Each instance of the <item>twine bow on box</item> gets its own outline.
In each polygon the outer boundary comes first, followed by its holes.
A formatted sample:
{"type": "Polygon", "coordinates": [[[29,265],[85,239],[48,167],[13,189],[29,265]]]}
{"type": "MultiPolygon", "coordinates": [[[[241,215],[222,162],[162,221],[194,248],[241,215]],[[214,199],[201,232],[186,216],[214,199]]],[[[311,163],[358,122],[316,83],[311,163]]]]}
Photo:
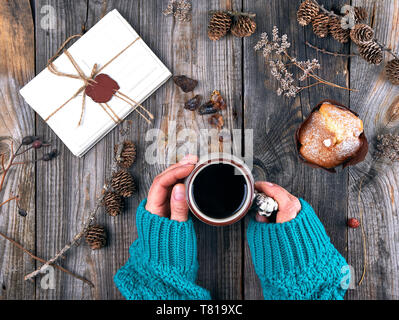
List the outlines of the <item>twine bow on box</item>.
{"type": "Polygon", "coordinates": [[[98,103],[101,107],[114,122],[118,123],[122,121],[108,103],[113,97],[115,97],[127,103],[149,123],[155,118],[145,107],[120,91],[118,83],[109,76],[100,72],[104,69],[120,56],[141,38],[138,37],[109,61],[100,68],[95,63],[90,76],[86,76],[78,64],[67,49],[63,50],[69,42],[74,39],[82,36],[82,34],[78,34],[70,37],[64,42],[57,52],[48,62],[47,67],[49,71],[56,75],[75,79],[82,80],[84,84],[73,96],[49,115],[45,120],[46,122],[71,101],[83,92],[81,116],[78,125],[79,127],[81,125],[85,108],[86,95],[90,97],[94,102],[98,103]],[[77,72],[77,74],[70,74],[58,71],[53,62],[63,51],[77,72]],[[137,109],[140,108],[147,114],[149,118],[137,109]]]}

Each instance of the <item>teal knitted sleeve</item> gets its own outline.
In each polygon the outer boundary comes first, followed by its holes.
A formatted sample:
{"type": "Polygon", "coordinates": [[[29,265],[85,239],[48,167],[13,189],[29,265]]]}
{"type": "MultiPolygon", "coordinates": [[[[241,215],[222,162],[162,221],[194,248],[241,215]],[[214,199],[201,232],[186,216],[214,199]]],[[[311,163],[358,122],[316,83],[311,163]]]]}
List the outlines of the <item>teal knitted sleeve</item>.
{"type": "Polygon", "coordinates": [[[345,294],[349,278],[347,264],[345,260],[333,246],[322,225],[312,208],[308,203],[300,199],[302,209],[296,218],[289,222],[282,224],[273,223],[269,224],[256,222],[252,218],[247,231],[247,236],[256,272],[260,279],[265,300],[341,300],[345,294]]]}
{"type": "Polygon", "coordinates": [[[191,218],[186,222],[181,223],[152,214],[145,209],[146,201],[145,199],[137,209],[136,223],[138,235],[138,239],[133,243],[130,249],[130,257],[128,261],[117,273],[114,278],[114,282],[124,297],[129,300],[206,300],[211,298],[209,292],[195,284],[198,267],[197,256],[197,247],[194,227],[191,218]]]}

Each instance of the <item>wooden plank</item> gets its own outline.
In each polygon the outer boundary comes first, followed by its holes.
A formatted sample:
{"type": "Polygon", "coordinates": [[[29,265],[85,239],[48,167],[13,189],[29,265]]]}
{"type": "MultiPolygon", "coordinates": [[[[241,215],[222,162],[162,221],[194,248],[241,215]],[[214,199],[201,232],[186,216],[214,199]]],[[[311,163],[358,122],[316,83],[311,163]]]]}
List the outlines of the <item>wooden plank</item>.
{"type": "MultiPolygon", "coordinates": [[[[103,183],[103,172],[107,158],[103,157],[104,143],[91,151],[87,157],[80,159],[73,156],[42,119],[38,116],[37,125],[37,133],[51,140],[60,152],[60,156],[56,160],[49,163],[37,165],[37,254],[44,258],[50,258],[68,242],[80,229],[88,210],[93,206],[95,199],[103,183]]],[[[46,67],[48,59],[53,56],[61,44],[71,35],[80,33],[82,26],[86,21],[87,1],[36,1],[36,73],[40,72],[46,67]]],[[[37,285],[36,293],[37,299],[84,299],[92,296],[90,291],[85,284],[62,273],[55,271],[55,290],[46,290],[37,285]]],[[[95,262],[87,255],[88,251],[83,244],[80,248],[70,250],[62,264],[66,268],[88,278],[92,278],[92,271],[95,267],[95,262]]],[[[98,285],[98,279],[93,278],[94,285],[98,285]]]]}
{"type": "MultiPolygon", "coordinates": [[[[215,43],[211,42],[207,37],[208,11],[216,9],[241,9],[241,1],[193,1],[193,18],[191,22],[179,22],[170,17],[164,17],[158,1],[140,1],[140,33],[143,38],[172,71],[174,75],[183,74],[198,80],[199,84],[194,93],[203,95],[205,100],[216,89],[220,90],[229,105],[228,109],[223,114],[225,121],[225,128],[231,136],[231,129],[240,129],[241,101],[241,40],[229,36],[215,43]]],[[[198,256],[200,267],[198,275],[199,284],[210,290],[213,299],[242,299],[241,289],[242,261],[241,225],[239,224],[226,228],[216,229],[195,220],[198,243],[198,256]]],[[[183,104],[194,94],[185,94],[170,80],[154,97],[150,98],[148,102],[156,116],[155,128],[160,128],[165,134],[168,142],[173,142],[173,134],[168,134],[168,130],[175,121],[177,136],[182,133],[182,129],[189,128],[194,130],[201,138],[185,139],[178,143],[177,150],[171,145],[167,145],[161,135],[157,141],[160,151],[158,157],[167,159],[168,163],[174,160],[177,152],[179,158],[185,152],[179,148],[185,143],[189,142],[190,147],[195,148],[201,153],[208,151],[208,139],[202,130],[211,128],[208,122],[208,116],[201,116],[197,114],[183,109],[183,104]],[[197,144],[200,139],[204,144],[202,150],[197,144]]],[[[167,167],[163,164],[157,165],[149,165],[143,162],[142,166],[140,198],[145,197],[154,177],[167,167]]],[[[225,151],[230,152],[230,148],[239,148],[241,140],[226,142],[225,151]]]]}
{"type": "MultiPolygon", "coordinates": [[[[98,197],[112,163],[113,147],[117,142],[123,139],[131,139],[138,144],[138,162],[134,168],[133,173],[136,177],[142,170],[139,164],[143,155],[140,142],[145,125],[136,115],[132,115],[126,120],[133,120],[135,125],[129,134],[122,137],[121,132],[122,127],[118,127],[100,142],[82,159],[78,159],[71,155],[58,139],[52,134],[52,138],[58,142],[62,153],[58,163],[51,170],[51,175],[57,178],[41,183],[38,187],[41,196],[38,202],[45,214],[39,221],[38,234],[42,235],[38,246],[47,256],[52,255],[64,245],[81,227],[82,223],[98,197]]],[[[81,283],[62,274],[57,277],[56,290],[48,292],[38,289],[39,299],[118,299],[123,298],[113,283],[113,276],[119,268],[128,258],[128,248],[136,237],[134,225],[134,213],[139,201],[139,197],[134,197],[126,202],[126,209],[123,215],[113,219],[101,211],[96,222],[106,226],[108,233],[108,246],[97,252],[92,252],[84,243],[78,248],[70,251],[64,263],[67,268],[90,279],[96,287],[92,290],[81,283]]],[[[54,31],[46,32],[38,29],[38,72],[43,68],[47,60],[68,36],[80,32],[82,24],[86,23],[87,30],[98,21],[103,14],[103,1],[88,1],[88,8],[85,1],[74,2],[62,1],[40,2],[36,6],[39,11],[42,5],[50,4],[56,9],[57,19],[60,23],[54,31]]],[[[127,1],[108,1],[108,9],[117,8],[122,14],[137,30],[139,13],[137,2],[127,1]]],[[[37,129],[49,133],[49,130],[45,124],[41,122],[37,129]]],[[[37,174],[42,175],[45,168],[37,174]]]]}
{"type": "MultiPolygon", "coordinates": [[[[376,136],[383,133],[397,132],[398,122],[389,122],[389,109],[397,104],[397,98],[399,94],[399,87],[391,84],[384,78],[383,65],[378,66],[370,65],[360,58],[353,58],[351,64],[351,84],[359,88],[359,92],[351,94],[351,107],[359,113],[364,122],[365,130],[370,142],[370,152],[365,162],[350,170],[349,181],[349,198],[348,215],[360,219],[363,215],[363,224],[366,237],[367,261],[367,271],[364,282],[361,286],[349,291],[349,298],[354,299],[399,299],[399,246],[397,231],[399,226],[398,213],[398,202],[399,168],[397,164],[393,164],[383,160],[376,160],[375,151],[376,136]]],[[[397,40],[399,36],[399,1],[393,0],[374,1],[370,0],[354,0],[354,5],[364,6],[370,14],[369,20],[376,33],[376,38],[385,43],[397,53],[399,50],[399,45],[397,40]]],[[[356,284],[361,277],[363,269],[363,243],[361,229],[348,230],[349,263],[354,267],[356,284]]],[[[385,54],[386,62],[393,58],[389,55],[385,54]]]]}
{"type": "MultiPolygon", "coordinates": [[[[282,186],[295,195],[303,198],[311,204],[323,223],[333,243],[342,254],[346,257],[346,229],[345,225],[347,208],[347,187],[348,171],[344,170],[335,175],[323,171],[310,168],[299,162],[296,155],[293,137],[296,129],[317,103],[326,98],[337,100],[344,104],[349,105],[349,95],[347,91],[336,89],[321,85],[304,91],[294,99],[289,99],[277,96],[275,92],[277,88],[274,80],[267,71],[268,67],[260,53],[255,53],[253,48],[262,32],[270,34],[274,25],[278,27],[281,33],[286,33],[291,44],[290,52],[300,60],[317,58],[323,66],[318,75],[332,82],[342,85],[348,85],[348,58],[337,58],[318,54],[305,46],[306,39],[316,45],[320,45],[333,51],[348,52],[350,46],[339,44],[331,38],[323,40],[317,39],[313,33],[311,27],[301,28],[296,19],[296,12],[301,1],[280,1],[256,2],[244,0],[244,10],[257,13],[257,31],[255,35],[244,41],[244,113],[245,129],[254,129],[254,156],[263,163],[266,179],[282,186]]],[[[245,246],[244,299],[262,299],[262,294],[257,277],[254,272],[248,245],[245,246]]],[[[328,8],[337,8],[346,1],[326,1],[318,1],[328,8]]]]}
{"type": "MultiPolygon", "coordinates": [[[[15,143],[19,143],[24,136],[34,134],[34,127],[35,119],[34,114],[18,92],[26,82],[34,76],[34,33],[32,13],[28,0],[0,1],[0,137],[9,136],[14,137],[15,143]]],[[[35,252],[35,187],[34,165],[21,167],[17,167],[10,170],[3,190],[0,194],[0,203],[10,198],[10,194],[20,195],[21,199],[20,205],[28,211],[28,216],[24,218],[18,215],[15,201],[0,208],[0,230],[23,245],[26,249],[35,252]]],[[[35,295],[35,283],[24,281],[23,276],[35,266],[34,262],[22,252],[4,239],[0,237],[0,299],[32,299],[35,295]]],[[[10,141],[0,139],[0,153],[9,150],[10,141]]],[[[35,154],[29,152],[19,160],[23,161],[32,160],[35,154]]]]}

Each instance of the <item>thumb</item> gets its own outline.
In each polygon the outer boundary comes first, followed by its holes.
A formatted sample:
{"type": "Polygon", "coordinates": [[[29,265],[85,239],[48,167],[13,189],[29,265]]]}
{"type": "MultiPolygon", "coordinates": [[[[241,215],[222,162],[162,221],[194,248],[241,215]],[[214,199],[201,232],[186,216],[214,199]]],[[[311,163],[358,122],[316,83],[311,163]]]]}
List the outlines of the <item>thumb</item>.
{"type": "Polygon", "coordinates": [[[185,189],[185,185],[183,184],[176,184],[173,189],[172,191],[170,203],[171,209],[171,220],[174,220],[180,222],[184,222],[188,220],[188,205],[186,199],[185,189]]]}

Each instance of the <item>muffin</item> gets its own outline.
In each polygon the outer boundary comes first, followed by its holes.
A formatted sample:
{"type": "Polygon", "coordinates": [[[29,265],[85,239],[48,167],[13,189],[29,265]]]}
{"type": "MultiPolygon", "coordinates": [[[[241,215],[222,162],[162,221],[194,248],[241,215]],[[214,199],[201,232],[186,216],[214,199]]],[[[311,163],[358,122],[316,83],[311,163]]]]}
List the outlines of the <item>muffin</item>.
{"type": "Polygon", "coordinates": [[[329,101],[325,101],[320,104],[303,124],[297,133],[297,139],[300,156],[308,163],[320,167],[328,169],[332,169],[353,159],[357,163],[364,160],[365,155],[363,150],[367,141],[364,136],[363,122],[355,114],[345,107],[336,105],[329,101]],[[360,153],[362,159],[356,159],[360,153]]]}

